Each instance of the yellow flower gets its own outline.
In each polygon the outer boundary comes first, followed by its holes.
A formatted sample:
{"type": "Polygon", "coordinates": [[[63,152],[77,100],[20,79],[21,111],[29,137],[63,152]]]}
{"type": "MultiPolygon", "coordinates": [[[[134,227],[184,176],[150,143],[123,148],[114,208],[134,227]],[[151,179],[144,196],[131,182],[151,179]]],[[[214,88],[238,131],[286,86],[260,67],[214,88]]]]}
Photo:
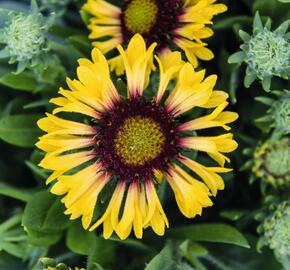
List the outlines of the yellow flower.
{"type": "Polygon", "coordinates": [[[66,79],[70,90],[60,88],[59,93],[61,97],[54,98],[50,101],[57,105],[56,109],[38,122],[39,127],[47,133],[39,139],[37,146],[47,153],[39,166],[53,171],[47,180],[47,184],[55,182],[50,192],[63,196],[62,201],[68,209],[64,212],[72,219],[82,217],[83,227],[91,231],[103,224],[104,237],[109,238],[114,231],[122,239],[127,238],[133,228],[136,238],[142,238],[144,228],[151,227],[157,235],[163,235],[168,222],[155,188],[165,177],[173,191],[180,210],[187,217],[191,218],[202,213],[202,208],[213,205],[210,196],[215,196],[218,190],[224,189],[223,179],[217,174],[231,171],[223,166],[229,160],[224,154],[235,150],[237,143],[232,139],[233,135],[229,133],[217,136],[195,136],[192,132],[215,127],[221,127],[227,130],[231,129],[226,125],[237,119],[237,113],[223,110],[227,105],[227,93],[213,90],[217,79],[216,75],[205,77],[205,70],[196,72],[191,64],[182,62],[180,52],[172,52],[160,58],[155,56],[159,64],[160,80],[157,90],[150,83],[149,76],[152,71],[152,61],[154,54],[155,43],[148,48],[140,35],[136,34],[129,43],[127,51],[118,46],[124,64],[127,78],[127,93],[125,97],[121,95],[110,78],[109,65],[101,51],[95,48],[92,52],[92,61],[80,58],[77,70],[78,79],[66,79]],[[218,163],[217,167],[207,167],[191,159],[188,155],[192,150],[206,153],[218,163]],[[196,107],[210,109],[210,114],[185,122],[181,115],[196,107]],[[109,200],[100,202],[100,194],[105,186],[107,191],[112,190],[109,200]],[[97,220],[93,221],[94,211],[97,203],[104,210],[97,220]],[[71,120],[59,118],[58,113],[67,117],[71,120]],[[77,113],[78,121],[71,119],[77,113]],[[80,121],[82,115],[86,120],[80,121]],[[196,173],[194,178],[190,172],[196,173]]]}
{"type": "MultiPolygon", "coordinates": [[[[89,38],[95,40],[92,44],[100,50],[104,55],[114,50],[119,44],[126,45],[133,35],[137,33],[142,34],[148,46],[154,42],[158,44],[157,49],[160,55],[168,51],[169,48],[177,46],[183,50],[189,62],[195,67],[198,65],[198,59],[205,60],[211,60],[214,56],[211,50],[205,47],[208,45],[202,40],[213,35],[213,31],[207,25],[212,24],[213,16],[226,11],[227,7],[222,4],[216,4],[216,0],[130,0],[124,1],[121,7],[115,6],[104,0],[88,0],[82,9],[92,15],[88,28],[91,32],[89,38]]],[[[113,58],[109,61],[111,69],[116,71],[117,75],[123,74],[124,70],[123,62],[121,57],[118,56],[113,58]]]]}

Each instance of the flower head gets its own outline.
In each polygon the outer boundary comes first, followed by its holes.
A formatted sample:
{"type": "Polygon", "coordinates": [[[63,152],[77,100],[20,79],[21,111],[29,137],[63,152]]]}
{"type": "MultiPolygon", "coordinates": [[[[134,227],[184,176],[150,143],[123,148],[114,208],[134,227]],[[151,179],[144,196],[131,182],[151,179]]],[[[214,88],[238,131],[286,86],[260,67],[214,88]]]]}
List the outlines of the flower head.
{"type": "Polygon", "coordinates": [[[283,187],[290,184],[290,142],[288,137],[285,137],[273,142],[272,140],[267,141],[261,146],[257,148],[254,154],[254,165],[252,169],[255,175],[259,178],[265,183],[269,184],[275,187],[283,187]]]}
{"type": "Polygon", "coordinates": [[[264,27],[257,11],[253,26],[253,32],[252,36],[241,30],[240,35],[244,42],[241,46],[242,51],[240,51],[232,55],[229,59],[229,63],[240,63],[245,62],[247,65],[246,75],[244,83],[246,87],[250,86],[257,77],[262,83],[264,90],[269,91],[271,84],[271,77],[276,76],[281,77],[287,80],[290,74],[290,44],[287,38],[287,29],[289,25],[289,21],[286,22],[279,26],[275,31],[271,31],[271,24],[269,20],[264,27]]]}
{"type": "Polygon", "coordinates": [[[290,232],[289,228],[290,220],[290,201],[284,201],[278,205],[271,215],[266,218],[259,229],[262,231],[265,244],[275,251],[276,255],[280,258],[286,256],[290,256],[290,232]]]}
{"type": "MultiPolygon", "coordinates": [[[[134,0],[124,1],[121,7],[115,6],[104,0],[88,0],[82,9],[92,15],[89,26],[91,33],[89,37],[94,40],[93,45],[100,49],[102,53],[106,54],[116,48],[117,44],[127,45],[132,36],[137,33],[142,34],[148,46],[156,41],[158,45],[157,50],[161,53],[172,47],[179,47],[184,51],[188,60],[196,67],[198,63],[197,59],[210,60],[213,58],[213,54],[202,40],[213,35],[213,31],[205,25],[211,24],[212,17],[227,10],[226,6],[222,4],[215,4],[216,0],[181,0],[134,0]]],[[[117,74],[122,74],[124,70],[122,63],[121,57],[115,57],[110,60],[111,68],[116,70],[117,74]]]]}
{"type": "Polygon", "coordinates": [[[3,40],[0,41],[0,43],[4,44],[4,48],[0,52],[0,58],[6,58],[4,57],[10,58],[9,63],[11,64],[18,63],[17,71],[18,73],[24,70],[28,66],[35,66],[39,60],[41,54],[46,53],[49,49],[48,42],[45,36],[45,34],[48,28],[48,24],[46,24],[44,16],[40,13],[36,5],[35,1],[32,1],[32,7],[30,13],[20,13],[12,12],[9,14],[10,18],[6,23],[6,27],[0,30],[1,38],[3,35],[3,40]]]}
{"type": "Polygon", "coordinates": [[[126,51],[122,47],[118,46],[125,68],[127,80],[127,94],[123,97],[116,88],[110,77],[108,62],[98,48],[92,51],[92,61],[80,58],[77,70],[78,79],[72,80],[66,79],[70,90],[60,89],[60,96],[51,100],[58,107],[37,123],[47,134],[41,137],[36,146],[48,153],[39,165],[53,171],[46,183],[56,181],[50,192],[60,195],[65,195],[62,200],[67,209],[65,213],[71,215],[71,220],[82,216],[83,227],[92,231],[102,224],[105,238],[111,237],[114,230],[121,239],[127,238],[133,228],[136,237],[141,238],[144,228],[150,227],[159,235],[163,235],[168,221],[156,191],[156,186],[164,177],[173,190],[179,208],[186,217],[191,218],[202,213],[202,208],[213,205],[210,197],[225,187],[219,174],[231,171],[223,166],[229,159],[223,154],[233,151],[237,146],[231,133],[214,136],[195,136],[193,131],[217,127],[221,127],[227,130],[231,129],[227,124],[233,122],[237,117],[236,113],[225,111],[227,95],[224,91],[213,91],[217,78],[214,74],[206,78],[204,70],[196,72],[190,63],[184,63],[179,52],[171,52],[161,58],[155,57],[159,65],[160,76],[159,85],[156,90],[150,82],[155,43],[147,48],[144,39],[138,34],[132,38],[126,51]],[[98,197],[106,185],[106,190],[113,190],[110,200],[103,205],[103,214],[91,225],[98,197]],[[206,153],[220,165],[215,167],[207,167],[191,159],[188,155],[190,151],[200,151],[206,153]],[[209,114],[185,122],[181,116],[196,107],[213,109],[209,114]],[[83,122],[72,121],[73,113],[84,115],[87,120],[83,122]],[[59,112],[69,116],[70,120],[59,118],[59,112]],[[193,171],[197,176],[192,176],[193,171]]]}

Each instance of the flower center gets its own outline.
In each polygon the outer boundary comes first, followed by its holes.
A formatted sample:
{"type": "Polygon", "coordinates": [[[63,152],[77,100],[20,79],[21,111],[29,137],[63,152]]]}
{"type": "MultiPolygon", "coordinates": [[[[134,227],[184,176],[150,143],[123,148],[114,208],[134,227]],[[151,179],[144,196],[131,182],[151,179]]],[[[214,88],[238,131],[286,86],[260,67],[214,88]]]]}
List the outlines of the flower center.
{"type": "Polygon", "coordinates": [[[124,21],[127,28],[129,30],[134,33],[139,33],[141,34],[149,32],[153,25],[155,24],[157,16],[158,11],[158,7],[154,0],[132,0],[127,6],[124,12],[124,21]]]}
{"type": "Polygon", "coordinates": [[[160,125],[150,118],[146,118],[139,116],[135,117],[126,119],[123,125],[119,130],[116,136],[114,143],[115,148],[117,153],[121,159],[125,164],[138,166],[143,165],[147,162],[152,160],[158,156],[162,151],[165,141],[165,137],[161,129],[160,125]]]}
{"type": "Polygon", "coordinates": [[[154,103],[149,102],[142,98],[132,100],[122,101],[115,105],[114,109],[103,113],[100,124],[97,128],[98,132],[98,140],[96,146],[96,150],[106,170],[113,173],[117,179],[128,181],[140,180],[145,180],[153,176],[155,170],[167,171],[168,167],[168,162],[176,157],[180,150],[178,146],[179,135],[175,128],[177,124],[169,114],[160,106],[154,103]]]}

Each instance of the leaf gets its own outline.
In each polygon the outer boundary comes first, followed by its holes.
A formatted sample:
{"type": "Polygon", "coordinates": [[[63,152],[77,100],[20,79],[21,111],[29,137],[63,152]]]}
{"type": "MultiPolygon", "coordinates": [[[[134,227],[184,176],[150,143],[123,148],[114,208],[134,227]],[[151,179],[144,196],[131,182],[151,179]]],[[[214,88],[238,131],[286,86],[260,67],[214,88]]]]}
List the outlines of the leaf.
{"type": "Polygon", "coordinates": [[[232,221],[236,221],[238,220],[246,214],[248,213],[244,210],[229,210],[221,212],[220,216],[224,218],[232,221]]]}
{"type": "Polygon", "coordinates": [[[144,270],[166,270],[175,269],[176,264],[174,259],[172,247],[170,245],[166,245],[161,251],[161,252],[154,257],[147,265],[144,270]]]}
{"type": "Polygon", "coordinates": [[[229,62],[230,64],[243,62],[243,61],[246,57],[246,53],[242,51],[239,51],[235,53],[230,56],[228,60],[228,64],[229,62]]]}
{"type": "Polygon", "coordinates": [[[61,237],[61,233],[59,232],[53,233],[49,233],[39,232],[29,229],[26,228],[25,230],[26,230],[28,235],[28,239],[27,239],[29,243],[30,244],[34,246],[41,247],[48,247],[58,242],[61,237]]]}
{"type": "Polygon", "coordinates": [[[262,81],[262,85],[263,89],[267,92],[269,92],[271,87],[271,77],[267,76],[269,77],[265,77],[262,81]]]}
{"type": "Polygon", "coordinates": [[[3,222],[0,226],[0,251],[3,250],[12,255],[16,257],[23,258],[25,254],[25,246],[24,241],[26,240],[26,236],[23,231],[20,228],[21,215],[17,213],[17,215],[12,216],[7,220],[3,222]]]}
{"type": "Polygon", "coordinates": [[[232,28],[234,24],[250,24],[252,21],[252,17],[248,16],[231,16],[224,19],[218,21],[214,23],[213,28],[215,30],[228,29],[232,28]]]}
{"type": "Polygon", "coordinates": [[[115,254],[116,245],[113,241],[108,241],[100,237],[96,237],[96,239],[93,244],[90,248],[90,253],[88,254],[87,269],[88,270],[94,270],[96,265],[96,263],[98,263],[105,266],[106,264],[110,263],[114,260],[115,254]]]}
{"type": "Polygon", "coordinates": [[[255,34],[255,31],[263,31],[264,28],[259,14],[259,12],[258,10],[255,14],[253,25],[253,30],[255,34]]]}
{"type": "Polygon", "coordinates": [[[260,97],[255,97],[255,100],[267,106],[272,106],[272,105],[274,102],[274,100],[270,98],[266,97],[258,96],[260,97]]]}
{"type": "Polygon", "coordinates": [[[29,91],[34,91],[37,86],[37,82],[34,77],[32,73],[28,72],[23,72],[18,74],[10,73],[6,74],[0,78],[0,84],[2,84],[8,87],[18,90],[29,91]]]}
{"type": "Polygon", "coordinates": [[[2,195],[16,199],[22,201],[27,202],[31,197],[33,195],[29,192],[25,190],[17,188],[14,187],[1,182],[0,183],[0,195],[2,195]]]}
{"type": "Polygon", "coordinates": [[[244,42],[248,42],[251,38],[251,36],[246,32],[242,30],[239,30],[239,35],[244,42]]]}
{"type": "Polygon", "coordinates": [[[40,129],[38,128],[36,123],[39,118],[43,117],[40,115],[25,114],[21,115],[14,115],[5,117],[0,120],[0,138],[8,143],[18,146],[23,147],[33,147],[41,133],[40,129]]]}
{"type": "Polygon", "coordinates": [[[68,218],[64,214],[65,209],[64,205],[60,203],[59,199],[55,196],[47,191],[42,191],[33,195],[33,196],[28,202],[25,208],[22,220],[22,223],[27,229],[42,233],[56,233],[61,231],[65,229],[69,225],[68,218]]]}
{"type": "Polygon", "coordinates": [[[147,245],[141,241],[134,239],[132,239],[128,238],[124,240],[120,240],[119,238],[115,237],[111,236],[113,237],[110,237],[110,240],[117,242],[124,245],[130,246],[136,249],[141,249],[139,250],[148,251],[152,249],[147,245]]]}
{"type": "Polygon", "coordinates": [[[225,243],[232,244],[248,248],[250,247],[246,239],[238,230],[231,226],[226,224],[221,224],[215,223],[217,224],[208,224],[194,225],[184,226],[168,231],[169,235],[174,238],[185,238],[190,239],[194,241],[201,241],[210,242],[225,243]]]}
{"type": "Polygon", "coordinates": [[[89,54],[92,48],[89,39],[86,37],[88,36],[80,35],[69,36],[68,40],[76,49],[83,53],[88,54],[89,54]]]}
{"type": "Polygon", "coordinates": [[[78,254],[84,255],[88,255],[90,251],[90,249],[93,245],[96,240],[96,236],[95,233],[84,230],[79,222],[74,222],[69,228],[67,232],[66,239],[66,244],[69,249],[74,252],[78,254]],[[82,239],[81,241],[79,240],[82,239]]]}

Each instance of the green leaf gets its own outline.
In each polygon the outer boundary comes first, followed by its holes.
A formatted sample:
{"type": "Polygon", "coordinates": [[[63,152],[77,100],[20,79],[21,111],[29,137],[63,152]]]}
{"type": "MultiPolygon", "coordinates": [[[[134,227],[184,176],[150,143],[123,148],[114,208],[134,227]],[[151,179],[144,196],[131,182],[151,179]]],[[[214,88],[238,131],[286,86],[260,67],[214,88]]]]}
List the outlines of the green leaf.
{"type": "Polygon", "coordinates": [[[232,244],[248,248],[250,247],[246,239],[238,230],[231,226],[226,224],[221,224],[215,223],[217,224],[208,224],[194,225],[184,226],[168,231],[169,235],[174,238],[185,238],[190,239],[194,241],[201,241],[210,242],[225,243],[232,244]]]}
{"type": "Polygon", "coordinates": [[[148,251],[152,249],[147,245],[141,241],[134,239],[132,239],[128,238],[124,240],[120,240],[119,238],[113,236],[109,238],[111,239],[109,240],[113,241],[118,242],[118,243],[132,247],[136,249],[141,249],[139,250],[148,251]]]}
{"type": "Polygon", "coordinates": [[[284,22],[275,30],[275,33],[279,35],[283,35],[286,34],[287,31],[289,27],[290,21],[290,20],[288,20],[284,22]]]}
{"type": "Polygon", "coordinates": [[[24,71],[26,72],[18,73],[20,74],[10,73],[6,74],[0,78],[0,84],[2,84],[6,86],[17,90],[32,91],[37,87],[37,82],[34,77],[32,73],[28,72],[24,71]]]}
{"type": "Polygon", "coordinates": [[[105,266],[113,261],[115,257],[115,253],[116,245],[114,242],[106,240],[100,237],[96,237],[96,239],[93,244],[94,245],[90,246],[90,251],[88,255],[87,268],[87,270],[94,270],[95,268],[96,263],[98,263],[105,266]]]}
{"type": "Polygon", "coordinates": [[[14,187],[1,182],[0,185],[0,195],[3,195],[12,198],[22,201],[27,202],[31,197],[32,195],[33,194],[25,190],[17,188],[14,187]]]}
{"type": "Polygon", "coordinates": [[[95,233],[84,230],[82,226],[79,222],[74,222],[69,228],[67,232],[66,239],[66,244],[69,249],[74,252],[78,254],[84,255],[88,255],[90,251],[91,245],[92,247],[95,241],[96,241],[96,237],[95,233]],[[81,241],[79,240],[82,239],[81,241]]]}
{"type": "Polygon", "coordinates": [[[172,247],[170,245],[166,245],[161,251],[161,252],[154,257],[148,264],[145,268],[144,270],[166,270],[177,269],[175,268],[176,264],[174,258],[172,247]]]}
{"type": "Polygon", "coordinates": [[[92,48],[92,47],[88,38],[86,37],[88,36],[80,35],[69,36],[68,40],[74,47],[83,53],[88,54],[89,54],[92,48]]]}
{"type": "Polygon", "coordinates": [[[263,27],[264,28],[262,23],[258,10],[255,14],[253,25],[253,29],[254,33],[256,31],[263,31],[263,27]]]}
{"type": "Polygon", "coordinates": [[[65,208],[58,198],[47,191],[42,191],[33,195],[33,196],[28,202],[25,208],[22,220],[22,224],[28,229],[38,232],[45,233],[56,233],[61,231],[65,229],[69,224],[68,218],[64,214],[65,208]]]}
{"type": "Polygon", "coordinates": [[[12,255],[16,257],[23,258],[25,254],[25,245],[24,241],[26,240],[26,236],[23,231],[20,227],[21,216],[22,215],[18,214],[11,217],[0,225],[0,251],[3,250],[12,255]]]}
{"type": "Polygon", "coordinates": [[[249,88],[253,82],[254,82],[256,78],[256,74],[253,73],[249,73],[245,75],[244,82],[244,86],[247,88],[249,88]]]}
{"type": "Polygon", "coordinates": [[[28,235],[28,239],[27,239],[29,243],[30,244],[34,246],[41,247],[48,247],[55,244],[56,243],[60,240],[61,236],[62,236],[60,232],[52,233],[38,232],[31,229],[25,228],[26,231],[28,235]]]}
{"type": "Polygon", "coordinates": [[[25,161],[25,163],[30,169],[34,174],[42,179],[46,179],[48,177],[47,170],[41,168],[33,163],[29,161],[25,161]]]}
{"type": "Polygon", "coordinates": [[[239,30],[239,35],[244,42],[248,42],[251,38],[251,36],[246,32],[242,30],[239,30]]]}
{"type": "Polygon", "coordinates": [[[266,97],[258,96],[260,97],[255,97],[255,100],[267,106],[272,106],[272,105],[274,101],[273,99],[266,97]]]}
{"type": "Polygon", "coordinates": [[[232,221],[236,221],[240,219],[242,217],[247,213],[245,210],[229,210],[221,212],[220,216],[227,219],[232,221]]]}
{"type": "Polygon", "coordinates": [[[262,81],[262,85],[264,90],[267,92],[269,92],[271,87],[271,77],[265,77],[262,81]]]}
{"type": "Polygon", "coordinates": [[[231,55],[228,59],[228,63],[232,64],[235,63],[239,63],[243,62],[243,61],[246,57],[246,53],[242,51],[239,51],[231,55]]]}
{"type": "Polygon", "coordinates": [[[213,27],[214,30],[229,29],[231,29],[232,28],[234,24],[246,24],[246,23],[250,24],[252,21],[252,17],[250,16],[229,16],[231,17],[226,17],[226,18],[215,22],[212,27],[213,27]]]}
{"type": "Polygon", "coordinates": [[[0,138],[6,142],[17,146],[24,147],[33,147],[41,133],[40,129],[38,128],[36,123],[41,117],[40,115],[24,114],[22,115],[13,115],[5,117],[0,120],[0,138]]]}

